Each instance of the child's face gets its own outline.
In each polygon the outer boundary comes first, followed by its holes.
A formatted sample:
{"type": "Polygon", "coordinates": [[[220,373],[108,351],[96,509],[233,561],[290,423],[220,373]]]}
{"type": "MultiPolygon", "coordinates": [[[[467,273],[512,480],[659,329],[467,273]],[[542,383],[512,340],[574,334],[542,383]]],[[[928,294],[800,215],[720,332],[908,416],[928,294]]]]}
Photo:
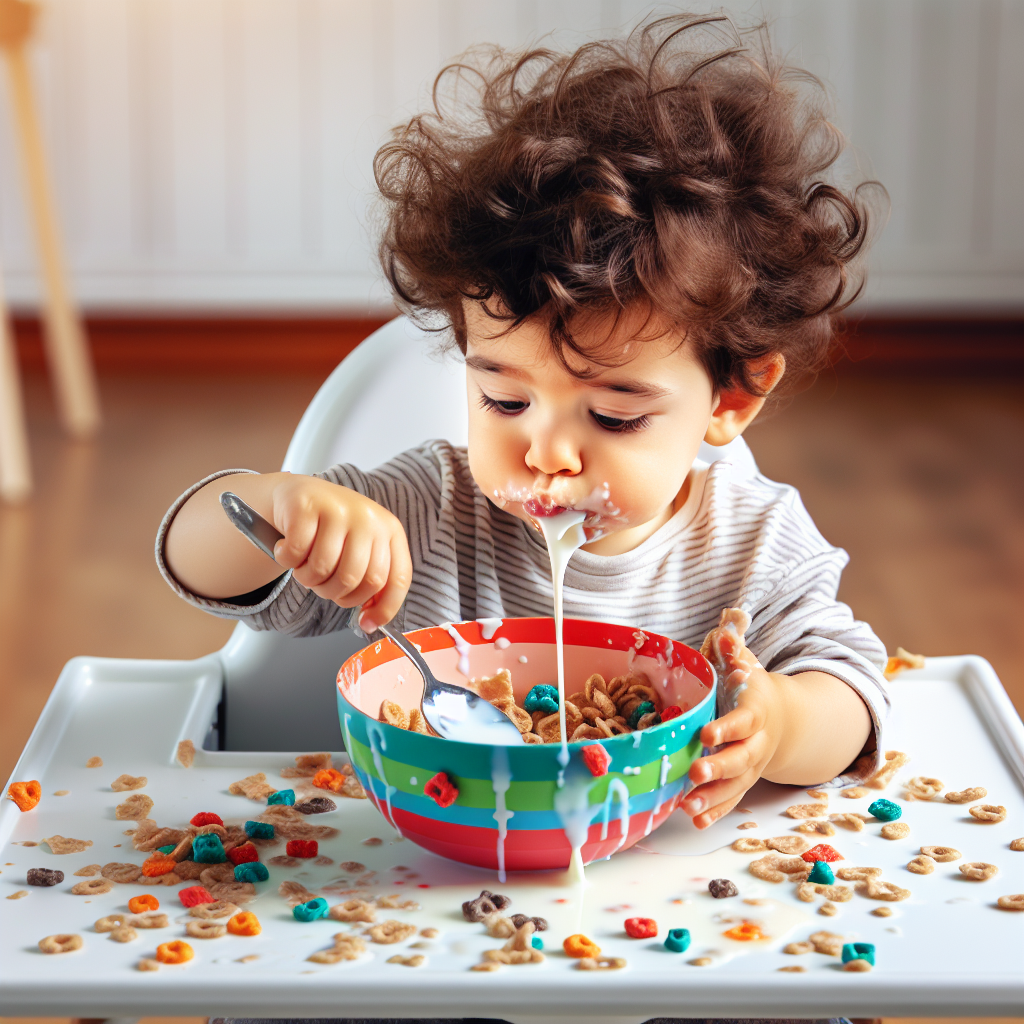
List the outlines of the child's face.
{"type": "MultiPolygon", "coordinates": [[[[551,348],[545,324],[531,321],[497,338],[502,325],[488,318],[474,302],[466,305],[470,469],[483,493],[510,513],[536,526],[528,509],[559,507],[588,509],[586,550],[608,555],[631,550],[655,532],[687,498],[686,480],[717,404],[708,374],[677,334],[641,341],[632,340],[637,324],[621,323],[608,340],[621,365],[599,370],[593,378],[583,381],[567,372],[551,348]]],[[[608,334],[608,321],[573,330],[584,340],[602,341],[608,334]]],[[[588,365],[573,354],[574,365],[588,365]]]]}

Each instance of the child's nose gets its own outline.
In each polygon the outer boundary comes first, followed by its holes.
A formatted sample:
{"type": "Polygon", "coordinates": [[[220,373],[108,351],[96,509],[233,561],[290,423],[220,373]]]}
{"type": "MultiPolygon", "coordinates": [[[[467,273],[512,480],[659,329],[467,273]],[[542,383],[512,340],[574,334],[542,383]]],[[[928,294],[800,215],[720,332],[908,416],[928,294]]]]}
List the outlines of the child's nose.
{"type": "Polygon", "coordinates": [[[582,471],[582,454],[579,447],[567,433],[541,430],[534,434],[525,460],[528,467],[535,473],[551,476],[562,475],[576,475],[582,471]]]}

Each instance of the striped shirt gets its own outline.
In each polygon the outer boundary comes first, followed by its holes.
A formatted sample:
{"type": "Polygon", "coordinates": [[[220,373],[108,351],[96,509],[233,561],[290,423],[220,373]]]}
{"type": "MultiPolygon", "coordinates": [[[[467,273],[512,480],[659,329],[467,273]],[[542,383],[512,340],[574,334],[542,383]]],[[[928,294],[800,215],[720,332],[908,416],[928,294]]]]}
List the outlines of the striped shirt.
{"type": "MultiPolygon", "coordinates": [[[[613,557],[575,551],[564,577],[565,616],[627,624],[698,647],[725,607],[740,607],[752,617],[745,642],[767,670],[784,674],[817,671],[834,675],[855,689],[872,713],[877,751],[884,751],[881,733],[890,705],[882,670],[887,656],[881,641],[835,597],[848,554],[828,544],[814,525],[794,488],[765,479],[753,466],[723,460],[711,464],[695,463],[688,499],[667,523],[634,550],[613,557]]],[[[481,493],[470,472],[466,450],[442,441],[430,441],[369,472],[338,464],[318,476],[362,493],[391,511],[406,529],[413,565],[413,583],[395,623],[403,630],[484,617],[550,616],[553,608],[553,588],[545,541],[523,521],[498,508],[481,493]]],[[[163,540],[173,515],[194,491],[218,476],[245,471],[225,470],[193,485],[167,512],[157,540],[157,559],[165,579],[183,599],[214,614],[244,621],[255,630],[278,630],[294,636],[314,636],[344,628],[350,613],[300,585],[288,571],[250,603],[204,599],[186,591],[170,574],[163,559],[163,540]]],[[[835,782],[850,784],[875,770],[867,757],[835,782]]]]}

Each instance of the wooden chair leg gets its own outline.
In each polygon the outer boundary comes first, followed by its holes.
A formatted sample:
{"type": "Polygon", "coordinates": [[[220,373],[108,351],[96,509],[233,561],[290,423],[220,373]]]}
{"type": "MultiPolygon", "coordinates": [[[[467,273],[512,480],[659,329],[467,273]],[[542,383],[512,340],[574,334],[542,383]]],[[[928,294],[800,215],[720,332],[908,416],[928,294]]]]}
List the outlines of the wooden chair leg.
{"type": "Polygon", "coordinates": [[[19,370],[9,318],[0,279],[0,501],[15,503],[28,497],[32,489],[30,460],[19,370]]]}
{"type": "Polygon", "coordinates": [[[82,324],[68,287],[67,278],[26,51],[26,46],[36,8],[22,0],[1,0],[5,23],[17,29],[4,31],[2,41],[9,82],[21,164],[35,231],[46,292],[45,318],[47,354],[53,376],[58,407],[64,427],[72,436],[85,437],[95,433],[100,423],[99,399],[93,368],[82,324]]]}

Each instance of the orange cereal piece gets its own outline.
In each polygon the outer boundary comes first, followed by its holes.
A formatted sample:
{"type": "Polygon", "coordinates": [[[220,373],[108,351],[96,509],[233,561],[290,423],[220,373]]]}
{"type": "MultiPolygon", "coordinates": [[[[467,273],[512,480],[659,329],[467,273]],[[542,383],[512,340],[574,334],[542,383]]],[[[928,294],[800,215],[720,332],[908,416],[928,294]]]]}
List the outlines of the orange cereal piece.
{"type": "Polygon", "coordinates": [[[130,898],[128,902],[129,909],[132,913],[137,914],[158,910],[160,905],[158,900],[155,896],[148,894],[144,894],[130,898]]]}
{"type": "Polygon", "coordinates": [[[563,949],[569,957],[578,959],[599,957],[601,952],[600,948],[586,936],[581,934],[574,934],[564,940],[563,949]]]}
{"type": "Polygon", "coordinates": [[[260,923],[255,915],[251,912],[241,912],[230,918],[227,923],[227,929],[230,934],[241,936],[255,936],[260,934],[262,930],[260,923]]]}
{"type": "Polygon", "coordinates": [[[155,853],[144,862],[142,868],[142,872],[145,877],[158,877],[172,872],[177,866],[177,861],[172,857],[157,853],[155,853]]]}
{"type": "Polygon", "coordinates": [[[312,779],[312,783],[315,787],[329,790],[337,793],[341,790],[347,778],[339,771],[333,768],[318,770],[312,779]]]}
{"type": "Polygon", "coordinates": [[[765,938],[758,925],[751,922],[743,922],[742,924],[730,929],[723,933],[725,937],[738,941],[753,941],[765,938]]]}
{"type": "Polygon", "coordinates": [[[156,952],[156,961],[165,964],[181,964],[194,958],[194,951],[188,943],[177,940],[158,945],[156,952]]]}
{"type": "Polygon", "coordinates": [[[41,785],[37,780],[11,783],[8,789],[8,796],[19,808],[22,812],[26,812],[37,806],[41,797],[41,785]]]}

